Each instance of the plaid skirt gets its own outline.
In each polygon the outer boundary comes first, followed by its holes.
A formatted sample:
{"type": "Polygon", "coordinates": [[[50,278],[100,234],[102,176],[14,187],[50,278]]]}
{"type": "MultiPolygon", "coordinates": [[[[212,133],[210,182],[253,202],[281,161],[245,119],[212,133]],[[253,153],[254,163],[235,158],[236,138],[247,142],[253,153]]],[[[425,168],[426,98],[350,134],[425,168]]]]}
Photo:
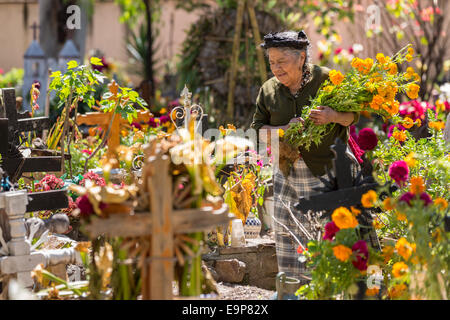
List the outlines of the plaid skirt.
{"type": "MultiPolygon", "coordinates": [[[[276,168],[274,168],[273,180],[274,186],[274,218],[273,227],[275,235],[276,250],[279,272],[285,272],[286,276],[297,278],[304,284],[307,281],[302,281],[301,275],[306,273],[305,263],[301,263],[298,259],[299,255],[297,249],[299,245],[290,232],[306,247],[309,240],[306,236],[295,223],[288,210],[285,205],[290,207],[294,214],[293,205],[298,202],[300,197],[310,196],[317,192],[312,189],[318,187],[323,187],[323,183],[318,178],[314,176],[304,162],[300,157],[293,165],[287,178],[276,168]]],[[[295,216],[305,228],[309,231],[311,227],[307,219],[302,215],[295,214],[295,216]]]]}

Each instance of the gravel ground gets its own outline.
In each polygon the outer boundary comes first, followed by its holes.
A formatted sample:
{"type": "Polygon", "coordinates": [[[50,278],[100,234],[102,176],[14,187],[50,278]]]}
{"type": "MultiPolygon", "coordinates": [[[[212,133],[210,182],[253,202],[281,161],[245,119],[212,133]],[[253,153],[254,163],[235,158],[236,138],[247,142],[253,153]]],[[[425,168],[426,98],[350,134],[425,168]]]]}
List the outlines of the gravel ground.
{"type": "Polygon", "coordinates": [[[225,283],[219,282],[221,283],[217,283],[217,288],[219,292],[218,300],[270,300],[275,292],[275,291],[268,290],[253,286],[233,284],[229,283],[225,283]]]}

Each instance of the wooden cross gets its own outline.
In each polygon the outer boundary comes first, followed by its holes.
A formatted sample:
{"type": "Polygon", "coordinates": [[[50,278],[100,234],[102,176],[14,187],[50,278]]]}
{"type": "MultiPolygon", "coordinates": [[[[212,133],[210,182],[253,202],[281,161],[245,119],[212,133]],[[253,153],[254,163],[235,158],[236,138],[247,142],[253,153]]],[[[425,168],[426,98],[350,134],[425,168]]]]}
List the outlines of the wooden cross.
{"type": "Polygon", "coordinates": [[[35,21],[30,28],[33,29],[33,40],[37,40],[37,29],[40,29],[40,25],[39,27],[35,21]]]}
{"type": "Polygon", "coordinates": [[[2,139],[0,142],[0,153],[2,157],[1,167],[6,171],[10,178],[11,182],[15,182],[20,177],[23,172],[40,172],[59,171],[61,168],[61,157],[55,156],[29,157],[24,158],[18,148],[20,133],[25,132],[36,131],[50,128],[50,120],[46,117],[36,117],[30,118],[30,113],[27,111],[23,113],[18,113],[16,107],[15,88],[2,89],[3,99],[3,106],[0,106],[0,132],[2,139]]]}
{"type": "MultiPolygon", "coordinates": [[[[77,124],[80,125],[84,124],[90,126],[100,126],[102,129],[103,135],[105,134],[111,121],[112,112],[88,112],[88,113],[77,116],[77,124]]],[[[107,144],[108,148],[106,156],[108,158],[113,158],[115,150],[120,144],[120,133],[121,127],[125,126],[129,126],[129,122],[121,117],[120,114],[116,114],[112,123],[110,132],[107,144]]],[[[152,114],[147,110],[139,110],[137,118],[133,121],[140,122],[148,122],[152,114]]],[[[116,168],[119,167],[117,163],[116,168]]]]}

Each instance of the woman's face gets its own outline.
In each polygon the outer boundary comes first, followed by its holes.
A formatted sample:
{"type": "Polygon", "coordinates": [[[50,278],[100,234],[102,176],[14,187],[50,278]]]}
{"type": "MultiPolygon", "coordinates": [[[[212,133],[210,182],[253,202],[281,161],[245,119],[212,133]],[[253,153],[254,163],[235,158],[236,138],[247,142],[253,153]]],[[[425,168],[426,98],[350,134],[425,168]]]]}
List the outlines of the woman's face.
{"type": "Polygon", "coordinates": [[[277,48],[269,48],[268,50],[269,62],[271,70],[274,75],[281,83],[289,88],[296,88],[299,84],[300,79],[305,58],[304,52],[301,52],[300,56],[281,50],[277,48]]]}

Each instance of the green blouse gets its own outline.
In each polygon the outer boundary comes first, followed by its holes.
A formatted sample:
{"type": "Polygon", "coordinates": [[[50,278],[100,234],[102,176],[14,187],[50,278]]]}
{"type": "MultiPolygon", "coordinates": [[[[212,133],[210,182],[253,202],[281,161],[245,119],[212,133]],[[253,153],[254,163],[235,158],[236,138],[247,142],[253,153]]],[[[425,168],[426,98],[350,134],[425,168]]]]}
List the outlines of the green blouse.
{"type": "MultiPolygon", "coordinates": [[[[302,112],[303,106],[308,105],[312,97],[314,97],[323,82],[328,79],[330,69],[314,65],[309,65],[312,75],[311,79],[301,90],[297,97],[293,96],[287,87],[282,84],[274,77],[265,82],[260,89],[256,102],[256,109],[251,127],[258,131],[263,125],[278,126],[283,126],[289,123],[292,118],[300,116],[302,112]]],[[[326,172],[326,167],[331,168],[334,155],[330,149],[336,138],[339,137],[344,141],[348,141],[349,129],[339,124],[335,124],[334,129],[323,137],[321,145],[317,146],[313,143],[308,151],[301,147],[299,150],[303,159],[308,167],[315,176],[323,176],[326,172]]],[[[355,113],[353,124],[359,121],[359,114],[355,113]]]]}

